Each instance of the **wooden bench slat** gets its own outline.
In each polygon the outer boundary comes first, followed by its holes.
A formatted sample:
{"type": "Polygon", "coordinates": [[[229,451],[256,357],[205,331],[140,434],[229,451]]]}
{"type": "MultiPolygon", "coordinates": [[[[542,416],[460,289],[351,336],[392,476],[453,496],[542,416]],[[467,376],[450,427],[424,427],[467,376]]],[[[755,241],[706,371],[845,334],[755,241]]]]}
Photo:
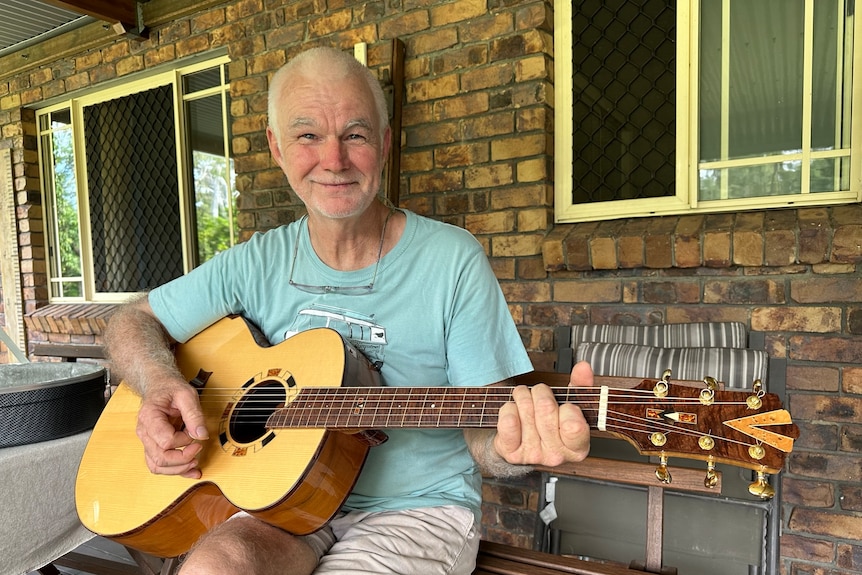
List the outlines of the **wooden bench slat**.
{"type": "Polygon", "coordinates": [[[615,563],[600,563],[509,546],[503,544],[481,541],[474,575],[492,574],[497,575],[560,575],[564,574],[579,575],[644,575],[643,571],[634,570],[615,563]]]}
{"type": "Polygon", "coordinates": [[[34,344],[34,355],[50,357],[103,359],[107,358],[105,351],[104,346],[96,344],[67,344],[48,342],[38,342],[34,344]]]}

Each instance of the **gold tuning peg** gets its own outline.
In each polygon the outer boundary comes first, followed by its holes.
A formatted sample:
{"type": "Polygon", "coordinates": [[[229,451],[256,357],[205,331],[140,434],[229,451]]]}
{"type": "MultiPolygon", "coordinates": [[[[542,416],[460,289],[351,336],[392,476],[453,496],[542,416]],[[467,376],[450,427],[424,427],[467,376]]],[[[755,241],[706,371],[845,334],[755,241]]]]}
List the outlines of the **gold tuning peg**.
{"type": "Polygon", "coordinates": [[[715,463],[711,456],[707,463],[707,470],[704,482],[705,487],[711,489],[717,485],[718,481],[718,476],[715,470],[715,463]]]}
{"type": "Polygon", "coordinates": [[[757,471],[757,476],[755,481],[749,485],[749,492],[753,495],[757,496],[765,500],[771,499],[775,493],[774,487],[769,484],[767,475],[762,471],[757,471]]]}
{"type": "Polygon", "coordinates": [[[660,461],[659,465],[656,469],[655,474],[659,481],[665,484],[669,484],[673,481],[670,473],[667,467],[667,456],[662,454],[660,457],[660,461]]]}

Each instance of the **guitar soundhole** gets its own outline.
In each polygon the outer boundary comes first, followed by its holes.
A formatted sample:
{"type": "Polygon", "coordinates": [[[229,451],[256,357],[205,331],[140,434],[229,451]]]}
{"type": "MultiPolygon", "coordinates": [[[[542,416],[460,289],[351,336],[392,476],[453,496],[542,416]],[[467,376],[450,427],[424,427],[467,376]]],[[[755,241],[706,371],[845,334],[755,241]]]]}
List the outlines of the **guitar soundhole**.
{"type": "Polygon", "coordinates": [[[229,422],[229,433],[234,442],[241,445],[255,443],[271,433],[266,427],[267,418],[277,409],[285,405],[286,397],[286,391],[282,382],[275,380],[264,380],[248,389],[233,409],[229,422]]]}

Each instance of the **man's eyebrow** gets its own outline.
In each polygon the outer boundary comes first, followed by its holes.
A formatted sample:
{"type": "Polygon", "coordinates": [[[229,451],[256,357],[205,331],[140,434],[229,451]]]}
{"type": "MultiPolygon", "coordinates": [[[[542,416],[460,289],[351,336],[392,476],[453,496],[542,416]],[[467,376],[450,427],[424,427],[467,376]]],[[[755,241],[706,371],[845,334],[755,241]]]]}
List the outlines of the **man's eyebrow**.
{"type": "Polygon", "coordinates": [[[368,120],[363,118],[353,120],[349,121],[346,126],[347,129],[358,127],[367,129],[371,129],[371,124],[368,120]]]}
{"type": "Polygon", "coordinates": [[[293,119],[289,125],[290,128],[302,127],[313,126],[317,124],[312,118],[306,117],[298,117],[293,119]]]}

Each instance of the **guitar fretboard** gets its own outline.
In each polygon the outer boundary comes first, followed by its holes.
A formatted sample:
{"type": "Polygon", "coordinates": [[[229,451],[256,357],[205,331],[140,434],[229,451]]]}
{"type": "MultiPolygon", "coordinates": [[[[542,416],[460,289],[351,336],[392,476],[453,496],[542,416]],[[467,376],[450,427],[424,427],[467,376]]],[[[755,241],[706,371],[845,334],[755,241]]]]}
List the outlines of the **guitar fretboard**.
{"type": "MultiPolygon", "coordinates": [[[[353,388],[349,387],[317,388],[302,388],[289,405],[274,412],[266,425],[271,429],[285,428],[374,429],[411,428],[488,428],[496,426],[500,408],[512,399],[512,388],[501,387],[455,388],[430,387],[424,388],[408,387],[353,388]]],[[[552,388],[558,403],[592,404],[597,408],[597,401],[590,402],[579,399],[579,394],[596,399],[596,391],[589,388],[552,388]]],[[[595,428],[597,409],[585,409],[585,415],[591,426],[595,428]]]]}

